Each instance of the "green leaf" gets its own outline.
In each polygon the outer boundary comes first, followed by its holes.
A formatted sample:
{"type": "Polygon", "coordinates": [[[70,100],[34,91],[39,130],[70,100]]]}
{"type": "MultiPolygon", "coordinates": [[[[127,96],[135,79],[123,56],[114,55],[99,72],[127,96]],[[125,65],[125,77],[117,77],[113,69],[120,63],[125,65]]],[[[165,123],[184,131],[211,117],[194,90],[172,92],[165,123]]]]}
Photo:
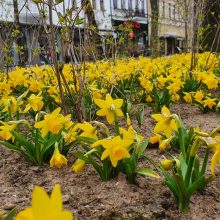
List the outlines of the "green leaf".
{"type": "Polygon", "coordinates": [[[16,213],[16,208],[15,208],[11,210],[3,220],[13,220],[14,217],[16,213]]]}
{"type": "Polygon", "coordinates": [[[165,183],[167,186],[173,193],[176,199],[178,198],[178,188],[177,188],[175,183],[172,179],[172,181],[166,180],[165,183]]]}
{"type": "Polygon", "coordinates": [[[160,176],[156,172],[149,168],[138,168],[136,171],[136,173],[142,175],[155,178],[160,178],[160,176]]]}
{"type": "MultiPolygon", "coordinates": [[[[106,179],[105,180],[106,175],[105,177],[105,172],[103,172],[102,167],[93,159],[91,155],[88,155],[89,163],[92,164],[92,165],[99,174],[101,178],[101,179],[105,181],[106,179]]],[[[109,168],[110,170],[110,167],[109,168]]]]}
{"type": "Polygon", "coordinates": [[[12,135],[16,138],[15,139],[25,150],[27,152],[31,155],[34,155],[34,145],[29,141],[22,135],[14,131],[11,131],[12,135]]]}
{"type": "Polygon", "coordinates": [[[16,152],[20,152],[20,148],[14,145],[4,141],[0,141],[0,144],[4,145],[5,147],[16,152]]]}
{"type": "Polygon", "coordinates": [[[90,163],[90,159],[89,161],[88,157],[84,156],[85,155],[81,152],[79,151],[73,154],[75,158],[76,157],[82,160],[83,160],[87,163],[90,163]]]}
{"type": "Polygon", "coordinates": [[[139,126],[141,126],[143,121],[144,114],[144,110],[145,108],[143,104],[138,111],[136,116],[138,123],[139,126]]]}
{"type": "Polygon", "coordinates": [[[188,192],[186,187],[182,176],[178,174],[175,174],[173,177],[175,182],[178,187],[179,195],[181,194],[182,195],[186,198],[188,197],[188,192]]]}
{"type": "Polygon", "coordinates": [[[75,25],[79,25],[84,23],[84,18],[76,18],[75,23],[75,25]]]}
{"type": "Polygon", "coordinates": [[[193,170],[195,174],[195,177],[196,179],[199,178],[200,172],[200,166],[199,159],[198,155],[196,155],[194,161],[194,170],[193,170]]]}
{"type": "Polygon", "coordinates": [[[83,137],[82,136],[78,136],[77,139],[77,140],[81,142],[88,143],[92,144],[92,143],[96,142],[96,140],[91,138],[83,137]]]}
{"type": "Polygon", "coordinates": [[[187,165],[185,160],[183,156],[181,155],[180,154],[179,158],[181,166],[180,170],[182,171],[182,174],[184,178],[185,178],[187,170],[187,165]]]}
{"type": "Polygon", "coordinates": [[[46,153],[51,146],[55,144],[56,141],[57,143],[59,139],[60,140],[62,136],[59,134],[60,135],[56,134],[58,135],[52,135],[52,137],[47,141],[45,141],[47,142],[43,144],[43,147],[40,153],[40,157],[43,158],[46,153]]]}
{"type": "Polygon", "coordinates": [[[191,194],[199,189],[203,189],[208,183],[208,181],[206,181],[205,176],[204,174],[203,176],[202,176],[193,183],[188,189],[188,194],[191,195],[191,194]]]}
{"type": "Polygon", "coordinates": [[[139,144],[136,149],[136,150],[138,157],[138,158],[142,156],[142,155],[146,149],[148,145],[148,141],[146,140],[145,140],[139,144]]]}

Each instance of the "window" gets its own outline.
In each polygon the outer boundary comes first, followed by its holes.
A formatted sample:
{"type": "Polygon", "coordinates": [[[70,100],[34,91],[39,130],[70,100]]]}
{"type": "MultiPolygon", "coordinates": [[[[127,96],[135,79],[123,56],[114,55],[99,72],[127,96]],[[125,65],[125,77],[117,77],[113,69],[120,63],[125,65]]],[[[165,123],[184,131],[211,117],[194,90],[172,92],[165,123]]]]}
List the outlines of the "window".
{"type": "Polygon", "coordinates": [[[139,10],[139,0],[136,0],[135,5],[135,11],[138,12],[139,10]]]}
{"type": "Polygon", "coordinates": [[[169,2],[169,17],[171,20],[171,4],[169,2]]]}
{"type": "Polygon", "coordinates": [[[181,20],[181,14],[182,16],[181,11],[179,5],[177,9],[178,11],[177,10],[178,15],[178,19],[181,20]]]}
{"type": "Polygon", "coordinates": [[[117,0],[113,0],[113,8],[116,9],[117,9],[117,0]]]}
{"type": "Polygon", "coordinates": [[[141,13],[144,15],[145,10],[144,9],[145,3],[144,5],[144,0],[141,0],[141,13]]]}
{"type": "Polygon", "coordinates": [[[162,16],[164,19],[165,15],[165,1],[163,1],[162,6],[162,16]]]}
{"type": "Polygon", "coordinates": [[[72,3],[73,8],[76,9],[77,7],[77,0],[73,0],[72,3]]]}
{"type": "Polygon", "coordinates": [[[129,0],[128,4],[128,8],[130,12],[132,9],[132,0],[129,0]]]}
{"type": "Polygon", "coordinates": [[[125,9],[125,0],[121,0],[121,9],[125,9]]]}
{"type": "Polygon", "coordinates": [[[100,0],[100,8],[103,12],[105,9],[104,4],[104,0],[100,0]]]}
{"type": "Polygon", "coordinates": [[[96,0],[92,0],[92,5],[94,10],[96,10],[96,0]]]}

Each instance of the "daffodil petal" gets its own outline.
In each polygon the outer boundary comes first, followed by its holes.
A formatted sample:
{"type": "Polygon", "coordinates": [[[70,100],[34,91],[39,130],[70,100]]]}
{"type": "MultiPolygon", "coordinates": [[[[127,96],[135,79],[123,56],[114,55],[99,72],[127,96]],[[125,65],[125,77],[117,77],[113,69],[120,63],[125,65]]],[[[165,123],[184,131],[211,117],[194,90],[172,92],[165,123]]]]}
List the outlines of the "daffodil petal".
{"type": "Polygon", "coordinates": [[[111,124],[115,121],[115,117],[113,112],[108,112],[110,113],[106,115],[106,118],[109,124],[111,124]]]}
{"type": "Polygon", "coordinates": [[[33,212],[34,220],[40,220],[47,219],[48,214],[48,205],[50,204],[50,200],[48,195],[47,194],[41,187],[37,186],[36,186],[33,192],[32,201],[33,212]]]}

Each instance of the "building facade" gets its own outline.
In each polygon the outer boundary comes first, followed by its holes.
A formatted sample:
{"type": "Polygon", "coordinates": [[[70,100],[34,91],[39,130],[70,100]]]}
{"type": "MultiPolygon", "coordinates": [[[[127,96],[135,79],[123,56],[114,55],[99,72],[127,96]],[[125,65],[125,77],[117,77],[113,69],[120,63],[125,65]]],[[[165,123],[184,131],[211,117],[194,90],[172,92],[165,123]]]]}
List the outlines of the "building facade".
{"type": "Polygon", "coordinates": [[[143,53],[147,47],[148,43],[148,28],[147,5],[147,1],[145,0],[92,0],[98,26],[100,32],[104,39],[107,37],[106,32],[110,32],[114,36],[115,40],[119,42],[123,35],[124,42],[123,48],[130,45],[130,55],[137,55],[143,53]]]}
{"type": "MultiPolygon", "coordinates": [[[[109,44],[108,46],[109,39],[121,46],[118,51],[122,53],[126,51],[128,55],[138,56],[139,55],[147,55],[145,52],[150,50],[151,43],[150,38],[152,31],[152,8],[151,6],[152,0],[90,0],[94,13],[95,19],[102,43],[105,55],[108,55],[109,44]]],[[[44,25],[42,22],[38,6],[31,0],[18,0],[19,19],[22,29],[21,35],[24,47],[25,59],[27,65],[51,63],[51,56],[50,47],[48,41],[48,35],[44,30],[44,25]]],[[[183,42],[185,38],[185,24],[182,15],[181,7],[175,2],[179,0],[158,0],[158,35],[160,42],[160,46],[161,54],[168,55],[180,51],[183,46],[183,42]]],[[[3,64],[6,58],[5,51],[14,58],[13,66],[17,64],[16,44],[11,37],[14,20],[14,13],[13,0],[0,0],[0,63],[3,64]],[[8,39],[10,48],[4,49],[8,39]]],[[[65,0],[61,3],[56,5],[53,11],[53,23],[56,27],[56,51],[58,60],[63,60],[63,42],[61,33],[62,23],[57,14],[64,15],[65,9],[74,9],[72,15],[75,16],[77,10],[81,7],[82,1],[76,0],[65,0]]],[[[78,18],[84,18],[85,22],[76,26],[75,30],[73,43],[77,45],[84,34],[83,29],[88,22],[85,11],[81,10],[78,18]]],[[[48,11],[47,6],[44,6],[43,10],[48,11]]]]}
{"type": "MultiPolygon", "coordinates": [[[[191,30],[191,26],[190,22],[193,22],[188,18],[191,16],[189,12],[188,16],[189,17],[185,18],[185,10],[181,1],[177,0],[157,0],[158,8],[158,21],[157,19],[158,25],[158,36],[160,43],[160,53],[163,55],[168,55],[180,52],[182,51],[184,46],[184,42],[186,38],[186,26],[187,24],[188,32],[192,31],[191,30]],[[186,23],[186,19],[189,21],[186,23]]],[[[152,16],[153,12],[151,11],[154,10],[151,5],[152,0],[147,0],[149,7],[148,6],[149,26],[149,35],[151,35],[152,31],[152,22],[154,22],[152,16]]]]}

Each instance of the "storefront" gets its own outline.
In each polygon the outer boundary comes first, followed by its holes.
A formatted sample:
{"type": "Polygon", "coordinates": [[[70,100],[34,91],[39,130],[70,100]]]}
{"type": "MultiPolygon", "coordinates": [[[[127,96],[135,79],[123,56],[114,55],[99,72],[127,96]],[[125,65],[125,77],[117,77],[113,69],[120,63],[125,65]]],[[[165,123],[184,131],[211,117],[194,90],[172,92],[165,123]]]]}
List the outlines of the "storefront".
{"type": "Polygon", "coordinates": [[[181,37],[176,35],[168,35],[168,34],[160,37],[161,53],[164,55],[171,55],[173,54],[182,52],[183,44],[183,40],[185,39],[181,37]]]}
{"type": "Polygon", "coordinates": [[[116,33],[117,41],[122,44],[123,52],[127,47],[127,51],[128,55],[135,56],[144,55],[147,49],[148,41],[148,26],[149,25],[130,20],[125,21],[117,20],[113,20],[112,23],[116,33]],[[124,42],[120,42],[123,38],[124,42]]]}

